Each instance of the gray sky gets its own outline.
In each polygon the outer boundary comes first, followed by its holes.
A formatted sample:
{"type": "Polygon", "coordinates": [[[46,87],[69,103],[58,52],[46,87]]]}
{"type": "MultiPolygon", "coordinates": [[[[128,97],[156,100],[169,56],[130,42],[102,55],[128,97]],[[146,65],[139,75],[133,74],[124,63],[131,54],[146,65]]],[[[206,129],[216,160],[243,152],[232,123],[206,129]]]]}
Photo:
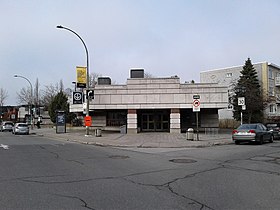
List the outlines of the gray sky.
{"type": "Polygon", "coordinates": [[[0,48],[0,86],[8,91],[9,96],[4,105],[17,105],[17,93],[23,87],[29,87],[28,83],[22,79],[13,77],[14,73],[27,77],[34,85],[37,77],[42,90],[45,85],[55,84],[62,78],[65,86],[73,88],[71,83],[76,77],[76,66],[86,66],[85,50],[80,40],[73,34],[68,31],[57,29],[56,25],[62,25],[76,31],[84,40],[88,48],[90,57],[90,73],[94,72],[110,77],[119,84],[124,84],[129,76],[129,69],[134,68],[144,68],[146,72],[158,77],[166,77],[177,75],[181,78],[181,82],[193,80],[199,82],[199,72],[207,70],[239,65],[243,65],[246,59],[250,57],[253,63],[265,61],[280,65],[280,30],[279,26],[280,14],[280,0],[274,0],[140,0],[50,0],[46,1],[34,0],[0,0],[0,21],[1,25],[0,48]]]}

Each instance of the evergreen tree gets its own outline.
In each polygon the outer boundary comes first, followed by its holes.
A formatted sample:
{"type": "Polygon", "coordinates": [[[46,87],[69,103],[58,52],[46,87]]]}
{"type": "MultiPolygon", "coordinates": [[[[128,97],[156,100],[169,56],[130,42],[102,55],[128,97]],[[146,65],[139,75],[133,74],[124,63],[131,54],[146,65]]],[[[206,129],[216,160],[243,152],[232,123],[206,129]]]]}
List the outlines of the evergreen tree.
{"type": "Polygon", "coordinates": [[[49,114],[52,122],[55,123],[56,121],[56,111],[64,111],[66,116],[66,122],[69,123],[70,123],[73,118],[74,118],[74,114],[69,112],[69,106],[68,99],[66,95],[66,94],[61,91],[51,100],[51,102],[49,106],[49,114]]]}
{"type": "Polygon", "coordinates": [[[233,112],[233,116],[235,120],[240,120],[241,112],[242,111],[243,117],[243,122],[245,123],[262,122],[263,120],[263,116],[264,104],[262,92],[260,84],[257,75],[257,73],[252,64],[250,59],[249,57],[247,61],[246,61],[242,71],[241,70],[241,75],[238,81],[238,82],[233,89],[234,93],[233,98],[233,106],[234,110],[233,112]],[[242,110],[241,106],[238,106],[238,98],[241,97],[245,97],[246,110],[242,110]]]}

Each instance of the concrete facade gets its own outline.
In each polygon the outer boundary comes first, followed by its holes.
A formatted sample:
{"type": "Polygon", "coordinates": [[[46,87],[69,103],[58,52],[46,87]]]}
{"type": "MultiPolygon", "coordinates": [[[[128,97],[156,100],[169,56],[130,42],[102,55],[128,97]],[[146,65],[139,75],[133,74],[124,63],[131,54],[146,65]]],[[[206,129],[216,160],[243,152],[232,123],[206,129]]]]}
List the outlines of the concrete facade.
{"type": "MultiPolygon", "coordinates": [[[[119,111],[119,115],[125,115],[125,122],[128,133],[137,133],[145,130],[150,131],[168,131],[171,133],[181,133],[183,124],[191,125],[193,101],[193,95],[200,95],[201,106],[200,121],[200,126],[218,127],[218,109],[226,108],[228,103],[228,96],[227,87],[217,84],[181,84],[179,77],[172,77],[168,78],[129,78],[126,85],[96,85],[94,89],[94,98],[90,103],[90,112],[93,117],[93,122],[92,126],[96,126],[95,114],[99,120],[102,117],[97,112],[103,112],[103,123],[102,127],[109,127],[115,119],[114,115],[119,111]],[[184,115],[188,118],[183,118],[184,115]]],[[[83,108],[83,104],[71,104],[70,109],[71,112],[82,112],[83,108]]]]}
{"type": "MultiPolygon", "coordinates": [[[[280,119],[280,67],[274,64],[266,62],[260,62],[253,65],[257,73],[260,84],[263,90],[263,93],[270,97],[270,103],[265,111],[266,117],[268,121],[274,119],[280,119]]],[[[228,87],[229,95],[232,94],[231,91],[233,85],[237,83],[239,78],[241,74],[240,72],[243,68],[243,66],[234,66],[236,67],[231,67],[204,71],[200,73],[200,82],[205,83],[209,82],[218,84],[223,85],[228,87]]],[[[229,104],[227,109],[219,110],[219,119],[233,119],[232,114],[232,106],[229,104]]]]}

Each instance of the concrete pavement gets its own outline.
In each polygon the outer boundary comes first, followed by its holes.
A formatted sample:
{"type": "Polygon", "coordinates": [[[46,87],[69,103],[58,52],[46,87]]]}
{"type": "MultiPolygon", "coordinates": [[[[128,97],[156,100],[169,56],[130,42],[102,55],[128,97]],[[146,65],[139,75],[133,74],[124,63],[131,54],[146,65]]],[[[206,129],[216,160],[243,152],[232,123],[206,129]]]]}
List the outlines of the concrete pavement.
{"type": "Polygon", "coordinates": [[[85,127],[73,127],[66,129],[66,133],[56,133],[56,128],[43,128],[39,129],[33,128],[35,129],[30,132],[35,135],[53,138],[60,140],[100,146],[124,147],[141,148],[179,148],[202,147],[206,147],[218,145],[231,144],[233,143],[230,130],[222,133],[215,132],[199,133],[199,141],[196,140],[197,135],[194,133],[194,141],[186,140],[186,134],[182,133],[181,134],[161,133],[149,133],[127,134],[121,134],[120,132],[116,132],[102,131],[102,136],[99,137],[95,136],[95,130],[92,128],[90,128],[90,135],[85,137],[85,127]]]}

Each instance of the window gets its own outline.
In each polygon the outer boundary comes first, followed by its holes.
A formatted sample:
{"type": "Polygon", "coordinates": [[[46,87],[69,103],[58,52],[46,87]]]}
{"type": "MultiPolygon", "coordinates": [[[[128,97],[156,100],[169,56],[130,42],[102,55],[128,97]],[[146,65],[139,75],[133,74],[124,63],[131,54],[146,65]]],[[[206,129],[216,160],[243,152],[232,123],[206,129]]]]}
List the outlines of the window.
{"type": "Polygon", "coordinates": [[[275,104],[271,104],[273,105],[269,105],[269,112],[272,113],[276,113],[276,111],[277,109],[275,104]]]}
{"type": "Polygon", "coordinates": [[[269,70],[269,79],[274,79],[273,76],[273,72],[270,68],[269,70]]]}
{"type": "Polygon", "coordinates": [[[107,112],[106,125],[109,126],[119,126],[126,125],[127,117],[127,112],[125,111],[109,111],[107,112]]]}
{"type": "Polygon", "coordinates": [[[227,73],[226,76],[228,78],[232,77],[232,73],[227,73]]]}

